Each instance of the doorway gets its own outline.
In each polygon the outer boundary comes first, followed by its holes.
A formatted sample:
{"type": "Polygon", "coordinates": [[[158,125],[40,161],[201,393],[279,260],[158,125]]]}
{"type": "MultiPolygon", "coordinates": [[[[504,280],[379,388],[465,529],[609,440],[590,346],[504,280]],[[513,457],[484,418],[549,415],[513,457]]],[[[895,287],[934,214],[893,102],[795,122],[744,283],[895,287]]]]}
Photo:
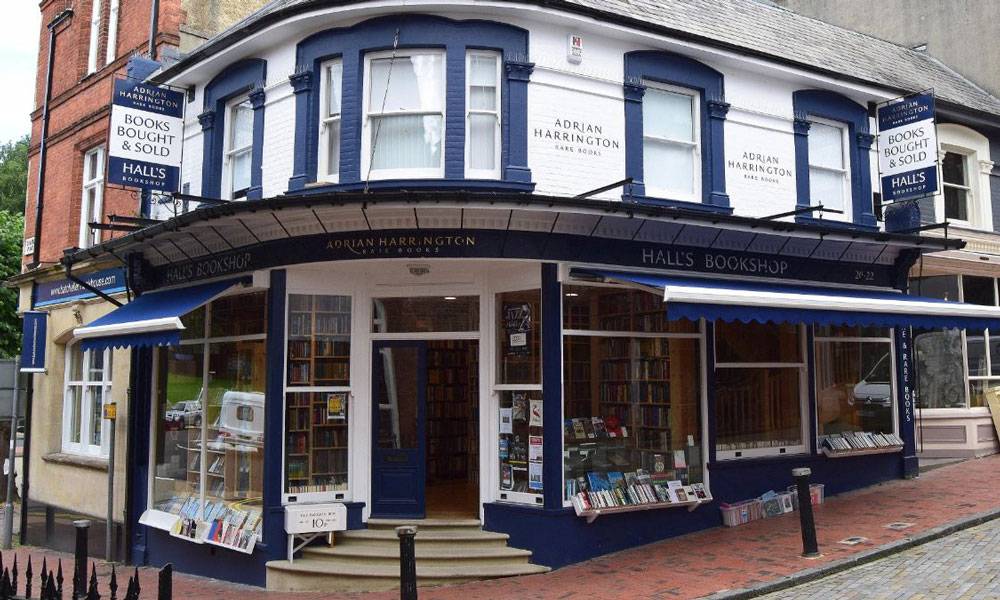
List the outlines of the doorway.
{"type": "Polygon", "coordinates": [[[373,446],[372,515],[379,517],[410,518],[477,518],[479,511],[479,464],[478,445],[479,383],[479,344],[477,340],[375,341],[373,351],[373,446]]]}

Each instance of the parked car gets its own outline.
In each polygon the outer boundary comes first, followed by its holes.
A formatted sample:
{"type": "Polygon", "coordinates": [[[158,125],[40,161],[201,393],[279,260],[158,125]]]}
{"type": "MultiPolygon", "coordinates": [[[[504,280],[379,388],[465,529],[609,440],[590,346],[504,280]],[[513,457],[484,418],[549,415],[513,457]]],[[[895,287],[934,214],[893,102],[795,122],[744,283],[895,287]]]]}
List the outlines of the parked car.
{"type": "Polygon", "coordinates": [[[191,400],[177,402],[173,407],[167,410],[164,417],[166,430],[176,429],[197,428],[201,426],[203,416],[202,409],[202,405],[200,400],[191,400]]]}

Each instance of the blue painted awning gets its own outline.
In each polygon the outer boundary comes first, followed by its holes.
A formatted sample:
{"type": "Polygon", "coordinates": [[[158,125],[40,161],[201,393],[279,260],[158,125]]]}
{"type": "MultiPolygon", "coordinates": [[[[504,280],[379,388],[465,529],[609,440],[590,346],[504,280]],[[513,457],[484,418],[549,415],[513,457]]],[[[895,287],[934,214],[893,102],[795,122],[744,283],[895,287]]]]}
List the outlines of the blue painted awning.
{"type": "Polygon", "coordinates": [[[111,348],[175,345],[180,342],[180,333],[184,328],[180,317],[196,309],[240,282],[240,278],[213,282],[195,286],[148,293],[121,307],[83,327],[75,329],[74,336],[82,340],[83,350],[100,350],[111,348]]]}
{"type": "Polygon", "coordinates": [[[595,277],[662,290],[669,319],[700,319],[749,322],[804,323],[828,325],[940,328],[1000,329],[1000,308],[961,303],[908,295],[898,292],[771,283],[704,279],[587,269],[573,269],[573,275],[595,277]]]}

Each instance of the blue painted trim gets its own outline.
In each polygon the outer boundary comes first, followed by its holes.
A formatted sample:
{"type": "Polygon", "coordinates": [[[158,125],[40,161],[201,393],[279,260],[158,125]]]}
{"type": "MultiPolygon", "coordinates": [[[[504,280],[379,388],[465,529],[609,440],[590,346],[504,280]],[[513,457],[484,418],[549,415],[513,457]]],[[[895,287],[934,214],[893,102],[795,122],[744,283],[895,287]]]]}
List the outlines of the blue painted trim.
{"type": "Polygon", "coordinates": [[[254,113],[253,123],[252,142],[254,150],[251,154],[251,184],[247,191],[246,200],[259,200],[263,198],[262,179],[262,151],[264,144],[265,103],[266,99],[265,90],[261,87],[256,87],[250,92],[249,97],[254,113]]]}
{"type": "Polygon", "coordinates": [[[705,320],[705,342],[706,388],[705,392],[707,397],[706,413],[704,417],[707,421],[708,449],[707,464],[715,463],[717,454],[716,397],[716,372],[715,349],[715,333],[714,322],[705,320]]]}
{"type": "Polygon", "coordinates": [[[129,385],[130,397],[128,417],[127,454],[129,461],[127,492],[128,518],[127,530],[131,530],[131,539],[126,542],[130,545],[130,560],[132,564],[139,565],[147,564],[148,556],[148,528],[138,523],[139,519],[149,503],[148,492],[150,444],[152,440],[151,423],[152,399],[152,372],[155,367],[154,362],[155,351],[150,348],[133,348],[130,353],[131,368],[129,385]]]}
{"type": "MultiPolygon", "coordinates": [[[[642,81],[653,81],[694,90],[699,93],[702,158],[702,204],[724,211],[731,211],[729,198],[726,192],[724,136],[724,125],[729,106],[724,99],[724,79],[721,73],[704,64],[684,56],[658,51],[634,51],[625,54],[625,117],[626,177],[633,177],[633,183],[623,196],[624,201],[649,202],[644,185],[642,130],[642,99],[645,89],[642,81]]],[[[691,207],[692,203],[660,198],[657,204],[676,205],[691,207]]]]}
{"type": "Polygon", "coordinates": [[[284,512],[281,502],[283,479],[283,466],[284,414],[285,317],[287,273],[283,268],[270,271],[270,280],[267,295],[267,329],[266,350],[267,362],[265,386],[268,401],[265,405],[263,485],[263,542],[266,547],[263,551],[265,560],[281,560],[286,553],[287,538],[284,531],[284,512]]]}
{"type": "MultiPolygon", "coordinates": [[[[869,115],[865,107],[840,94],[825,90],[800,90],[793,93],[793,107],[795,118],[793,126],[795,143],[797,208],[803,208],[811,205],[808,170],[808,117],[818,117],[840,122],[848,126],[851,173],[851,191],[853,222],[855,226],[867,228],[878,228],[873,211],[869,152],[874,139],[869,130],[869,115]]],[[[831,221],[805,216],[796,217],[797,222],[829,225],[831,221]]]]}
{"type": "Polygon", "coordinates": [[[510,181],[470,179],[397,179],[395,180],[377,180],[366,183],[362,181],[349,183],[327,184],[311,184],[307,187],[287,194],[289,196],[306,196],[327,194],[336,192],[359,191],[366,189],[373,190],[432,190],[453,191],[472,191],[477,192],[492,191],[500,193],[507,193],[511,192],[528,193],[533,191],[535,184],[530,182],[525,183],[510,181]]]}
{"type": "MultiPolygon", "coordinates": [[[[201,196],[216,198],[221,197],[221,190],[223,155],[225,144],[224,135],[225,113],[226,103],[239,96],[248,94],[256,88],[262,88],[266,79],[266,61],[259,59],[246,59],[230,65],[209,82],[204,89],[204,112],[198,116],[203,130],[202,187],[201,196]]],[[[260,188],[262,184],[260,165],[262,160],[263,142],[263,105],[260,109],[254,108],[254,145],[250,162],[259,166],[251,169],[251,188],[260,188]],[[259,136],[261,143],[256,143],[259,136]]]]}
{"type": "Polygon", "coordinates": [[[807,385],[808,385],[807,396],[808,401],[807,410],[808,426],[807,431],[808,439],[806,444],[811,454],[815,454],[817,450],[818,422],[817,419],[817,398],[815,376],[816,369],[815,352],[815,341],[814,326],[808,324],[806,336],[806,351],[807,385]]]}
{"type": "Polygon", "coordinates": [[[296,100],[295,151],[292,176],[289,181],[289,191],[294,192],[317,180],[317,174],[321,63],[339,57],[343,61],[340,182],[348,184],[364,181],[361,171],[363,74],[365,53],[390,49],[398,31],[398,48],[444,48],[446,55],[446,80],[444,158],[445,180],[463,179],[465,175],[465,52],[475,49],[500,51],[506,76],[502,78],[501,147],[502,181],[527,184],[532,180],[527,165],[527,86],[532,64],[525,62],[528,52],[528,36],[525,30],[511,25],[481,20],[458,21],[430,15],[407,15],[375,18],[350,27],[325,30],[309,37],[298,44],[296,58],[296,74],[291,77],[296,100]]]}
{"type": "Polygon", "coordinates": [[[543,439],[543,499],[545,509],[556,509],[563,507],[562,464],[563,453],[562,358],[562,289],[558,277],[558,263],[541,263],[542,359],[543,439]]]}
{"type": "Polygon", "coordinates": [[[908,478],[917,476],[919,472],[919,466],[916,454],[916,444],[915,423],[916,403],[914,395],[915,383],[915,367],[913,359],[913,338],[912,329],[907,327],[897,327],[894,332],[894,337],[896,360],[896,390],[899,430],[899,435],[903,441],[903,476],[908,478]]]}

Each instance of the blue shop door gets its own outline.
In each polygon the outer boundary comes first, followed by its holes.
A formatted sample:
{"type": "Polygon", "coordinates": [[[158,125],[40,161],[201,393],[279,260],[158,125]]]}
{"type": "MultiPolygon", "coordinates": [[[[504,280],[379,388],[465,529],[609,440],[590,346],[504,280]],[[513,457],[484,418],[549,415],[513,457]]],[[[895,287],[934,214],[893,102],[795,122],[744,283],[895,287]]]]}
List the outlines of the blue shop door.
{"type": "Polygon", "coordinates": [[[391,518],[423,518],[425,514],[425,458],[426,454],[425,431],[426,342],[401,341],[397,342],[375,342],[373,349],[373,449],[372,516],[391,518]]]}

